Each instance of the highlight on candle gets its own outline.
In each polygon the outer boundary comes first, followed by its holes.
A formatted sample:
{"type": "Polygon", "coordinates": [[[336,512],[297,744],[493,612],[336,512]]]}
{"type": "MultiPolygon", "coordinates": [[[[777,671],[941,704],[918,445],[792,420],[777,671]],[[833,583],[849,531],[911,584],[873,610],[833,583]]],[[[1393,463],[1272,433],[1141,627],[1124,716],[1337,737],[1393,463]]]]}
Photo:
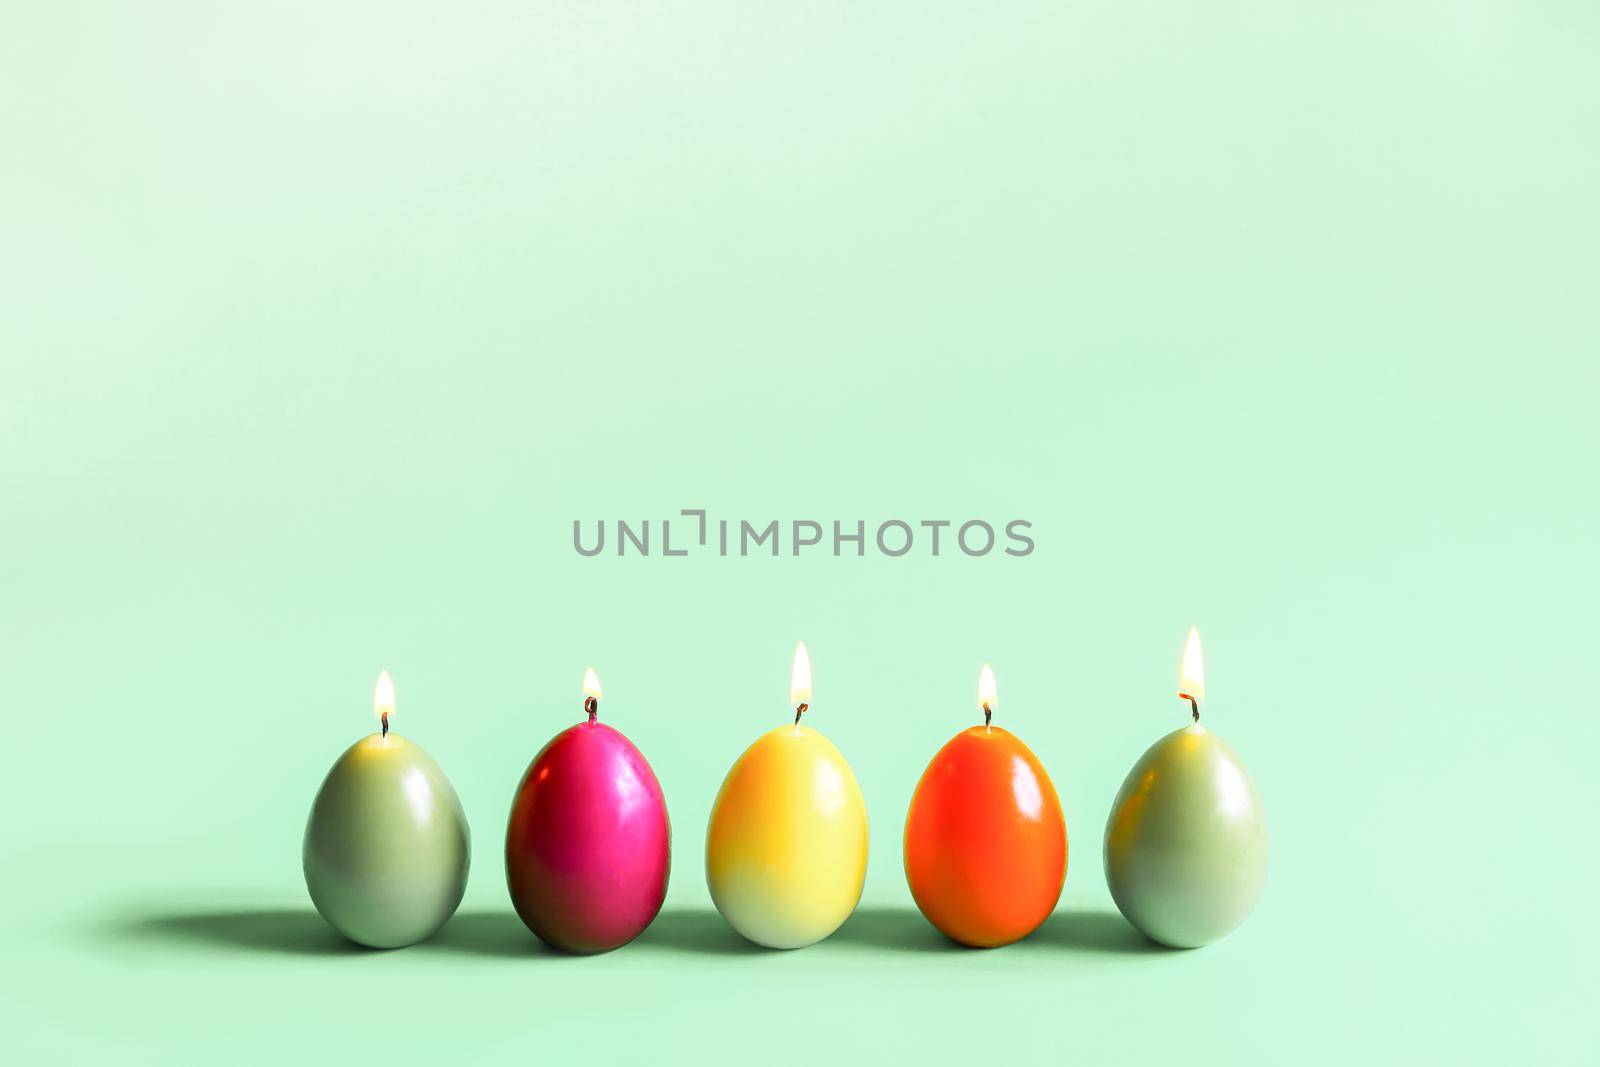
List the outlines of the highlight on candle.
{"type": "Polygon", "coordinates": [[[792,706],[798,707],[803,704],[809,704],[813,697],[811,665],[807,648],[802,640],[797,645],[794,655],[791,675],[790,702],[792,706]]]}
{"type": "Polygon", "coordinates": [[[1205,689],[1203,660],[1200,639],[1196,627],[1191,627],[1187,635],[1180,672],[1178,687],[1178,696],[1182,699],[1197,702],[1205,698],[1205,689]]]}

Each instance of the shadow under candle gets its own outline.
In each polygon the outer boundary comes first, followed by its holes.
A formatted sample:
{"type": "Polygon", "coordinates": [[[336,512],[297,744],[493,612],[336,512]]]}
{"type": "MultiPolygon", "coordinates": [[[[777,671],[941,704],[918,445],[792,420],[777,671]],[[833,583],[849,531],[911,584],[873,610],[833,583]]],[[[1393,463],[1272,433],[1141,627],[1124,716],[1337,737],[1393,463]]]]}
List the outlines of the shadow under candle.
{"type": "Polygon", "coordinates": [[[528,928],[508,905],[505,910],[457,912],[435,935],[415,946],[423,951],[518,959],[529,959],[562,955],[541,942],[528,928]]]}
{"type": "Polygon", "coordinates": [[[1027,939],[1043,945],[1084,952],[1132,955],[1158,955],[1174,952],[1146,937],[1135,928],[1117,910],[1079,911],[1064,909],[1057,912],[1027,939]]]}
{"type": "MultiPolygon", "coordinates": [[[[396,951],[401,949],[378,949],[354,943],[331,928],[313,908],[295,908],[155,913],[114,919],[107,931],[114,940],[142,943],[185,944],[201,948],[308,956],[355,956],[396,951]]],[[[553,954],[509,911],[457,912],[434,936],[408,947],[422,952],[521,958],[553,954]]]]}
{"type": "Polygon", "coordinates": [[[862,906],[823,944],[834,943],[850,946],[901,951],[942,953],[962,951],[965,947],[944,936],[916,908],[873,906],[862,906]]]}
{"type": "Polygon", "coordinates": [[[376,950],[363,948],[338,934],[313,909],[307,908],[268,909],[152,914],[124,918],[113,923],[111,933],[119,939],[143,942],[183,943],[212,949],[239,949],[278,954],[320,956],[353,955],[376,950]]]}
{"type": "Polygon", "coordinates": [[[736,956],[753,956],[773,951],[754,944],[737,933],[715,909],[702,908],[698,909],[664,909],[643,933],[623,951],[637,947],[661,951],[736,956]]]}
{"type": "MultiPolygon", "coordinates": [[[[1109,911],[1062,911],[1056,912],[1034,932],[1016,944],[1037,949],[1087,953],[1139,955],[1162,954],[1171,951],[1151,941],[1130,925],[1120,913],[1109,911]]],[[[941,934],[916,908],[862,907],[828,940],[836,942],[897,951],[930,952],[995,951],[963,945],[941,934]]]]}
{"type": "MultiPolygon", "coordinates": [[[[335,932],[311,907],[156,913],[117,918],[108,929],[114,939],[138,942],[184,943],[203,948],[308,956],[347,956],[384,951],[357,945],[335,932]]],[[[458,912],[432,937],[411,947],[423,952],[518,959],[561,958],[567,956],[542,944],[510,909],[458,912]]],[[[734,956],[783,955],[745,940],[713,909],[664,909],[638,939],[618,951],[647,951],[734,956]]],[[[915,908],[860,907],[823,945],[924,953],[973,951],[941,935],[915,908]]],[[[1022,943],[1075,952],[1134,955],[1163,954],[1170,951],[1143,936],[1115,911],[1059,911],[1022,943]]]]}

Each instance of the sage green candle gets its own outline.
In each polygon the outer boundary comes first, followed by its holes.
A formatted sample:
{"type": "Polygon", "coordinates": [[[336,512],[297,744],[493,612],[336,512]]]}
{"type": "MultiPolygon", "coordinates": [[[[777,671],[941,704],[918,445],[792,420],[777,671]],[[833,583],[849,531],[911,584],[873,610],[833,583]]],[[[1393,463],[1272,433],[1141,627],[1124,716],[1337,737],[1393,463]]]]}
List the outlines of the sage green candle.
{"type": "Polygon", "coordinates": [[[409,945],[431,936],[452,916],[464,894],[470,859],[470,832],[460,800],[441,768],[421,746],[386,729],[393,698],[386,673],[380,680],[376,702],[384,721],[384,732],[367,736],[348,748],[330,770],[314,800],[305,833],[302,859],[307,886],[315,907],[334,928],[353,941],[379,949],[409,945]]]}
{"type": "Polygon", "coordinates": [[[1106,829],[1104,859],[1110,893],[1125,917],[1151,939],[1173,947],[1190,948],[1209,944],[1231,933],[1253,911],[1266,881],[1268,839],[1265,814],[1253,781],[1234,750],[1200,724],[1199,702],[1205,698],[1204,664],[1198,631],[1191,627],[1185,641],[1176,694],[1189,705],[1193,723],[1156,741],[1132,768],[1116,797],[1106,829]]]}
{"type": "Polygon", "coordinates": [[[1160,739],[1137,761],[1118,793],[1106,828],[1104,860],[1109,889],[1119,909],[1135,927],[1154,940],[1173,947],[1199,947],[1223,938],[1241,924],[1254,908],[1264,887],[1267,869],[1268,837],[1263,805],[1247,770],[1231,748],[1197,721],[1160,739]]]}

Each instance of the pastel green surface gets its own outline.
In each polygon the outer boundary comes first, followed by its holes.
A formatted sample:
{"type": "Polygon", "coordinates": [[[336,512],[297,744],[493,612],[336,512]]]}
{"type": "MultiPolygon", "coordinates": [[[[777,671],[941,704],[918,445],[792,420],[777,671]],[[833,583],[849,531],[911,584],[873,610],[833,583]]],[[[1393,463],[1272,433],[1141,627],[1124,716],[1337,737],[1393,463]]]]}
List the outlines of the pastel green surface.
{"type": "Polygon", "coordinates": [[[453,914],[464,894],[470,864],[470,832],[458,796],[440,767],[420,746],[395,733],[367,736],[350,747],[330,769],[311,806],[301,857],[308,891],[319,912],[333,927],[355,942],[380,949],[406,946],[430,936],[453,914]]]}
{"type": "Polygon", "coordinates": [[[1104,836],[1104,863],[1108,890],[1123,915],[1149,937],[1170,947],[1191,948],[1206,945],[1230,934],[1254,910],[1267,877],[1269,840],[1265,809],[1247,769],[1230,747],[1203,725],[1194,724],[1168,734],[1151,746],[1131,769],[1113,803],[1104,836]]]}
{"type": "Polygon", "coordinates": [[[0,1035],[13,1062],[405,1064],[585,1061],[596,1049],[715,1061],[757,1049],[763,1057],[990,1062],[996,1033],[1016,1057],[1064,1063],[1594,1062],[1594,963],[1597,554],[1600,9],[1570,0],[909,3],[568,3],[60,3],[8,4],[0,43],[0,804],[0,1035]],[[579,682],[591,663],[605,681],[605,716],[648,756],[679,828],[665,913],[626,950],[578,961],[543,954],[509,908],[499,849],[513,790],[538,747],[580,718],[579,682]],[[853,766],[874,825],[861,909],[824,943],[788,954],[747,951],[710,905],[699,834],[724,774],[751,739],[785,720],[790,654],[805,638],[817,673],[811,718],[853,766]],[[1204,632],[1210,694],[1202,719],[1242,755],[1270,812],[1271,880],[1250,920],[1207,949],[1157,951],[1115,909],[1093,841],[1138,754],[1188,718],[1172,689],[1188,625],[1204,632]],[[1074,849],[1059,910],[1033,938],[990,953],[950,950],[913,908],[899,858],[905,809],[930,751],[977,718],[973,684],[985,660],[999,676],[998,722],[1026,738],[1060,792],[1074,849]],[[392,953],[351,948],[310,907],[299,858],[308,806],[330,763],[371,725],[371,685],[382,667],[397,683],[397,726],[445,767],[475,830],[472,875],[459,911],[433,939],[392,953]],[[1033,521],[1033,555],[577,557],[572,520],[674,518],[685,507],[730,519],[1033,521]]]}

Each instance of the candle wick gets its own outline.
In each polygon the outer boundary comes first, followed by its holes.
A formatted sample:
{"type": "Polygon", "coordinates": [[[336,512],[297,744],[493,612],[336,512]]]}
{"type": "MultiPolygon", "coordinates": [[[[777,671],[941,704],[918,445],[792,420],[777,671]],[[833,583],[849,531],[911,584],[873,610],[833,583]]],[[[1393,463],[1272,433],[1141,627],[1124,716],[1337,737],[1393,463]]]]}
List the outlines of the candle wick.
{"type": "Polygon", "coordinates": [[[598,702],[597,698],[590,696],[585,699],[584,708],[588,715],[588,718],[591,723],[597,721],[598,711],[598,702]]]}
{"type": "Polygon", "coordinates": [[[1197,701],[1193,696],[1188,697],[1191,705],[1192,717],[1193,723],[1197,724],[1199,720],[1199,714],[1197,701]]]}
{"type": "Polygon", "coordinates": [[[982,706],[985,718],[985,724],[986,728],[990,726],[992,714],[991,708],[986,701],[982,706]]]}
{"type": "Polygon", "coordinates": [[[808,709],[809,705],[805,702],[802,702],[796,707],[794,725],[799,725],[803,713],[808,709]]]}
{"type": "Polygon", "coordinates": [[[382,737],[386,739],[389,729],[388,711],[381,712],[381,721],[382,737]]]}

